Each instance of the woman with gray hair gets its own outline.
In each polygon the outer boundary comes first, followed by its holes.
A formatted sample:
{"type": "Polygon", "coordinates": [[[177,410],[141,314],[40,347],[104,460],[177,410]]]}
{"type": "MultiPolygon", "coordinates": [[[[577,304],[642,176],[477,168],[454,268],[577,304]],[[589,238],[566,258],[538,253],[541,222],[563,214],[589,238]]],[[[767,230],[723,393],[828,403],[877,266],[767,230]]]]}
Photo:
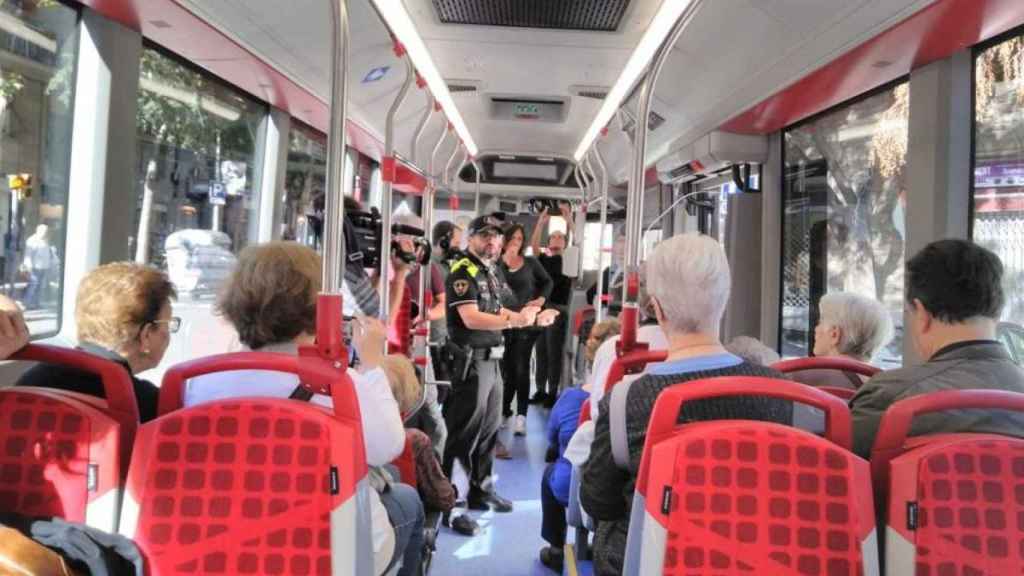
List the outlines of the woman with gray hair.
{"type": "MultiPolygon", "coordinates": [[[[817,357],[844,357],[862,362],[870,362],[877,353],[892,340],[894,333],[893,322],[886,308],[876,300],[850,292],[832,292],[822,297],[819,303],[819,320],[814,333],[813,355],[817,357]]],[[[862,377],[855,374],[833,370],[808,370],[789,374],[794,380],[812,386],[832,386],[857,389],[863,381],[862,377]]]]}
{"type": "MultiPolygon", "coordinates": [[[[590,457],[584,465],[580,495],[584,510],[598,522],[593,546],[595,575],[622,574],[630,512],[622,497],[633,492],[647,428],[655,402],[661,391],[673,385],[694,380],[725,376],[763,376],[780,378],[781,374],[769,368],[752,364],[726,351],[720,340],[719,327],[729,297],[731,278],[728,261],[722,247],[709,236],[690,233],[671,237],[658,245],[646,264],[646,277],[655,315],[668,340],[667,361],[648,366],[645,374],[631,383],[623,382],[601,400],[590,457]],[[609,414],[613,402],[624,407],[628,464],[620,469],[612,450],[612,430],[609,414]]],[[[680,420],[687,422],[720,419],[765,420],[789,425],[792,418],[792,403],[760,397],[727,397],[688,403],[682,408],[680,420]]]]}

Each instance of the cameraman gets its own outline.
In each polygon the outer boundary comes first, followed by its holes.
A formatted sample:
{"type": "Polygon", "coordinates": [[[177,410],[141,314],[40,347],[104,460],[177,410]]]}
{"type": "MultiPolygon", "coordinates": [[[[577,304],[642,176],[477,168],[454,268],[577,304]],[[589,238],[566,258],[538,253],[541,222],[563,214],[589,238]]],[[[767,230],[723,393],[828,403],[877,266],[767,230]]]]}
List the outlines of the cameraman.
{"type": "MultiPolygon", "coordinates": [[[[344,314],[348,317],[353,316],[357,313],[368,316],[380,318],[380,298],[377,288],[380,281],[380,272],[374,269],[369,275],[362,264],[363,256],[359,248],[359,242],[347,215],[344,225],[347,257],[344,268],[343,296],[344,314]]],[[[391,256],[391,267],[393,273],[390,279],[390,303],[389,310],[398,310],[401,305],[403,290],[409,271],[409,266],[399,258],[391,256]]],[[[345,213],[363,211],[362,205],[350,196],[344,196],[345,213]]]]}

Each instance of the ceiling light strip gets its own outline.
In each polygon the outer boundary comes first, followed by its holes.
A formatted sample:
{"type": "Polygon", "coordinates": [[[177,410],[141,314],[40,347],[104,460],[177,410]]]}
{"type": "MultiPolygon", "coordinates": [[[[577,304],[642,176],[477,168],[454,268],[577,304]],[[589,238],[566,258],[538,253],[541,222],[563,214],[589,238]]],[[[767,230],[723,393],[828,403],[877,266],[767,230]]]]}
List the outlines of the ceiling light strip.
{"type": "Polygon", "coordinates": [[[604,99],[601,107],[579,144],[574,156],[577,162],[582,160],[601,131],[611,120],[637,81],[645,71],[657,50],[665,40],[678,20],[694,0],[664,0],[640,41],[637,45],[615,83],[604,99]]]}
{"type": "Polygon", "coordinates": [[[426,82],[432,94],[447,116],[470,156],[476,157],[478,149],[466,125],[453,100],[447,86],[436,67],[402,0],[373,0],[376,9],[398,41],[403,45],[417,71],[426,82]]]}

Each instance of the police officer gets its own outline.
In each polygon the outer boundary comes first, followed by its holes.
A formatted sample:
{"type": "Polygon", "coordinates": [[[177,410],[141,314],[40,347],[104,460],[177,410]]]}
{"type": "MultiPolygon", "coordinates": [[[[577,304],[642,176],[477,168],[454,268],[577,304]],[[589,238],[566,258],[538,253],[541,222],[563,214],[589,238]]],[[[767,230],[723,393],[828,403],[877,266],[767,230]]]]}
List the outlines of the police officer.
{"type": "MultiPolygon", "coordinates": [[[[452,390],[444,406],[444,415],[449,434],[444,453],[443,470],[451,478],[455,459],[459,460],[467,472],[470,487],[466,502],[470,509],[508,512],[512,510],[512,502],[498,495],[490,482],[495,445],[500,424],[503,388],[499,368],[503,330],[534,325],[538,321],[539,306],[526,307],[518,313],[501,306],[502,283],[493,268],[500,253],[502,241],[500,223],[491,216],[479,216],[467,228],[468,242],[466,253],[452,262],[450,273],[446,281],[448,345],[454,359],[452,366],[452,390]]],[[[549,324],[555,317],[546,314],[539,318],[540,322],[549,324]]]]}

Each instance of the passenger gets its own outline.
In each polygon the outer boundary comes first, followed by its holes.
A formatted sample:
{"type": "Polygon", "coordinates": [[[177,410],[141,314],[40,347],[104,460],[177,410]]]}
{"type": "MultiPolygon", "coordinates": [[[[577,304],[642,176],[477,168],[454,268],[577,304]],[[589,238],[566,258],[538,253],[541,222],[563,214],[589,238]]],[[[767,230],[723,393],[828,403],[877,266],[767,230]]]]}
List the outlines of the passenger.
{"type": "MultiPolygon", "coordinates": [[[[156,367],[161,361],[170,342],[170,337],[180,327],[180,318],[172,317],[171,300],[177,293],[165,273],[154,268],[139,264],[120,262],[100,266],[87,274],[78,287],[75,315],[79,349],[121,364],[132,374],[133,386],[141,422],[146,422],[157,417],[158,388],[153,384],[134,375],[156,367]]],[[[103,398],[105,394],[101,379],[97,376],[68,367],[49,364],[39,364],[25,372],[17,382],[17,386],[33,386],[61,389],[103,398]]]]}
{"type": "MultiPolygon", "coordinates": [[[[236,269],[224,286],[217,308],[237,330],[242,344],[249,350],[296,354],[299,346],[315,343],[317,294],[321,291],[321,257],[310,248],[291,242],[272,242],[248,247],[241,252],[236,269]]],[[[363,317],[354,322],[352,342],[360,358],[359,370],[349,369],[360,410],[367,463],[373,467],[385,466],[399,456],[404,449],[405,434],[398,406],[381,367],[385,330],[379,320],[363,317]]],[[[379,575],[402,560],[401,574],[413,574],[419,563],[422,547],[424,517],[418,494],[412,487],[397,483],[383,486],[378,475],[372,475],[377,490],[371,491],[371,502],[375,572],[379,575]]],[[[186,386],[185,405],[189,406],[218,399],[245,396],[290,397],[299,386],[298,377],[292,374],[254,370],[219,373],[191,379],[186,386]]],[[[330,407],[331,398],[315,394],[309,401],[330,407]]]]}
{"type": "Polygon", "coordinates": [[[21,309],[16,302],[6,296],[0,295],[0,360],[5,360],[28,344],[30,340],[30,334],[21,309]]]}
{"type": "MultiPolygon", "coordinates": [[[[541,250],[540,243],[542,232],[546,229],[549,218],[548,210],[545,208],[540,214],[531,236],[531,250],[552,280],[552,292],[546,303],[546,307],[558,310],[559,314],[554,323],[542,331],[536,345],[536,367],[535,378],[537,391],[530,399],[530,404],[542,404],[549,408],[553,406],[561,386],[568,309],[572,288],[572,280],[563,273],[563,254],[567,244],[567,234],[556,230],[549,235],[546,253],[541,250]]],[[[572,210],[569,203],[563,201],[559,206],[568,231],[574,229],[572,210]]]]}
{"type": "MultiPolygon", "coordinates": [[[[821,298],[819,305],[819,319],[815,329],[815,340],[813,352],[815,357],[836,356],[869,363],[875,355],[890,342],[894,334],[893,322],[887,309],[876,300],[848,292],[828,293],[821,298]]],[[[791,379],[812,386],[832,386],[853,389],[859,388],[864,380],[860,375],[833,370],[810,370],[791,373],[791,379]]]]}
{"type": "Polygon", "coordinates": [[[444,406],[444,414],[449,434],[444,453],[443,468],[445,475],[451,478],[455,460],[459,460],[467,472],[470,486],[467,501],[469,508],[479,510],[493,509],[499,512],[511,512],[513,503],[495,493],[491,476],[494,454],[501,418],[502,384],[493,348],[502,344],[501,330],[533,325],[538,318],[538,308],[526,306],[521,312],[511,311],[501,305],[499,292],[503,289],[492,268],[499,255],[501,240],[499,223],[490,216],[478,216],[469,225],[469,245],[465,256],[454,262],[446,284],[448,312],[447,317],[449,335],[448,348],[453,355],[452,391],[444,406]]]}
{"type": "MultiPolygon", "coordinates": [[[[517,312],[528,306],[544,308],[553,286],[552,280],[536,258],[524,255],[525,247],[525,231],[521,224],[512,224],[504,229],[504,250],[499,266],[517,301],[510,309],[517,312]]],[[[541,334],[541,329],[537,328],[504,330],[505,351],[502,359],[504,380],[503,417],[507,419],[513,416],[512,399],[517,398],[517,408],[514,429],[514,435],[522,436],[526,435],[526,419],[531,385],[530,362],[536,340],[541,334]]]]}
{"type": "Polygon", "coordinates": [[[725,349],[730,353],[753,365],[769,366],[779,361],[780,357],[778,353],[764,344],[758,339],[748,336],[737,336],[725,345],[725,349]]]}
{"type": "MultiPolygon", "coordinates": [[[[1002,285],[1003,267],[998,257],[988,250],[966,240],[948,239],[930,243],[906,263],[907,333],[918,357],[927,359],[923,364],[885,372],[877,375],[862,385],[850,403],[854,426],[854,452],[865,457],[869,456],[882,415],[893,403],[905,398],[943,390],[988,389],[1024,392],[1024,371],[1014,363],[1005,348],[996,338],[996,329],[1005,301],[1002,285]]],[[[910,435],[963,432],[1003,434],[1024,437],[1024,418],[1021,414],[996,410],[959,410],[921,416],[913,420],[910,435]]]]}
{"type": "MultiPolygon", "coordinates": [[[[773,370],[748,363],[726,351],[719,340],[719,327],[730,293],[730,273],[727,259],[720,245],[709,237],[691,233],[675,236],[661,242],[655,249],[646,267],[647,285],[658,322],[668,336],[668,361],[648,367],[647,373],[622,391],[602,399],[591,455],[584,466],[580,495],[583,508],[598,524],[593,546],[595,573],[599,575],[621,574],[630,514],[630,506],[649,419],[659,393],[669,386],[693,380],[723,376],[781,376],[773,370]],[[620,468],[613,453],[609,409],[611,398],[625,400],[625,423],[616,426],[616,432],[623,432],[628,449],[628,467],[620,468]]],[[[679,416],[682,421],[734,418],[772,421],[788,424],[793,416],[790,402],[754,397],[729,397],[687,403],[679,416]]]]}
{"type": "MultiPolygon", "coordinates": [[[[435,511],[443,513],[450,513],[456,504],[456,489],[449,479],[442,471],[440,461],[427,434],[416,428],[406,428],[406,435],[412,448],[416,474],[417,490],[423,503],[425,511],[435,511]]],[[[423,390],[412,363],[407,357],[397,354],[390,354],[383,359],[382,366],[386,373],[394,395],[403,414],[407,416],[426,407],[421,403],[423,390]]],[[[471,536],[477,532],[479,526],[469,515],[461,515],[451,520],[451,527],[458,533],[471,536]]]]}
{"type": "MultiPolygon", "coordinates": [[[[559,397],[549,417],[547,428],[549,446],[555,447],[555,460],[545,468],[541,484],[542,524],[541,536],[550,544],[540,550],[539,556],[541,563],[561,574],[564,561],[564,548],[566,536],[566,509],[568,505],[570,485],[573,464],[566,457],[566,451],[579,425],[579,415],[590,394],[586,388],[567,388],[559,397]]],[[[598,346],[604,341],[619,331],[619,321],[613,318],[594,325],[585,349],[588,364],[592,363],[598,346]]]]}
{"type": "MultiPolygon", "coordinates": [[[[596,353],[592,366],[591,374],[588,380],[591,392],[591,406],[592,418],[596,421],[600,411],[599,404],[604,395],[606,384],[610,370],[617,357],[616,343],[621,339],[616,334],[601,344],[596,353]]],[[[636,338],[637,342],[648,344],[649,350],[655,351],[668,349],[668,342],[664,331],[659,325],[645,278],[641,276],[639,299],[639,309],[640,315],[636,338]]]]}
{"type": "MultiPolygon", "coordinates": [[[[362,265],[362,253],[357,251],[359,244],[358,238],[348,217],[346,217],[343,227],[349,259],[345,262],[343,284],[343,303],[345,316],[349,317],[359,314],[372,317],[380,317],[380,297],[377,289],[380,281],[380,271],[375,269],[368,272],[362,265]]],[[[397,310],[401,307],[403,290],[410,267],[398,257],[392,255],[390,259],[392,272],[389,277],[390,310],[397,310]]],[[[345,213],[363,211],[362,205],[350,196],[344,196],[345,213]]],[[[390,247],[382,247],[386,252],[390,254],[390,247]]]]}

